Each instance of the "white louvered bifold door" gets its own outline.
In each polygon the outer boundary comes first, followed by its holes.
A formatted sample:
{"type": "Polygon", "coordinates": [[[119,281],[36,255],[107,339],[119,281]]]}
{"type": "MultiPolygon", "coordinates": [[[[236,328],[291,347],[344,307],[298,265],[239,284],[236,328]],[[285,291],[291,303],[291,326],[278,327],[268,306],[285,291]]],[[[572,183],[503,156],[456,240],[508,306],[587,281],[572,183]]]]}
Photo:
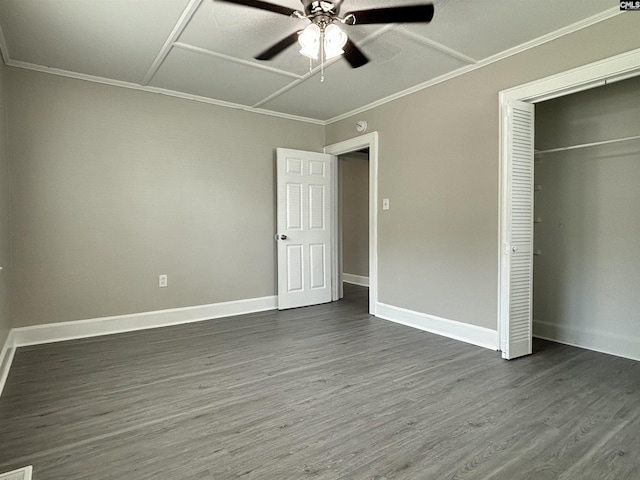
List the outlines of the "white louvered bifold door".
{"type": "Polygon", "coordinates": [[[532,305],[533,283],[533,216],[534,200],[533,196],[534,154],[534,104],[513,101],[508,104],[509,113],[507,140],[508,144],[507,151],[509,158],[507,170],[508,180],[507,241],[504,246],[505,268],[507,292],[503,292],[503,306],[500,313],[508,317],[502,319],[502,349],[504,358],[511,359],[532,353],[532,305]]]}
{"type": "Polygon", "coordinates": [[[276,239],[278,243],[278,309],[285,309],[330,302],[332,298],[331,281],[331,155],[319,153],[277,148],[277,229],[276,239]]]}

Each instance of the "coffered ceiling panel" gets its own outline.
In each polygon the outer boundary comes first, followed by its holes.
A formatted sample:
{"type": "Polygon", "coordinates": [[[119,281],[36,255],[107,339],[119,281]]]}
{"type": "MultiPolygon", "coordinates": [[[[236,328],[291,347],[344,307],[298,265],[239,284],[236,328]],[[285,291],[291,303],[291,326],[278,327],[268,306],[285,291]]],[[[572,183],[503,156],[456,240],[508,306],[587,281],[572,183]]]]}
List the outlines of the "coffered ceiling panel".
{"type": "Polygon", "coordinates": [[[271,93],[280,89],[294,80],[290,77],[267,71],[257,70],[251,67],[200,53],[196,53],[174,47],[151,82],[151,86],[172,90],[179,90],[186,93],[249,106],[254,104],[271,93]],[[189,75],[184,74],[189,71],[189,75]]]}
{"type": "MultiPolygon", "coordinates": [[[[308,62],[299,61],[301,55],[281,55],[272,61],[266,63],[254,60],[255,56],[285,36],[302,29],[309,23],[305,20],[297,19],[258,10],[252,11],[244,7],[217,1],[207,1],[200,7],[180,37],[180,42],[200,47],[211,51],[218,52],[302,75],[308,70],[308,62]]],[[[281,3],[292,8],[298,8],[302,5],[295,0],[281,3]]],[[[291,51],[296,51],[295,47],[291,47],[291,51]]]]}
{"type": "MultiPolygon", "coordinates": [[[[545,36],[589,19],[593,23],[620,13],[618,0],[433,0],[435,15],[430,24],[342,25],[343,29],[371,60],[367,65],[354,70],[341,58],[326,65],[325,82],[320,82],[317,61],[310,72],[309,60],[301,55],[296,42],[268,62],[257,61],[254,57],[281,39],[305,27],[309,21],[216,0],[0,0],[0,47],[5,64],[83,78],[97,77],[100,82],[143,89],[162,88],[177,96],[200,96],[211,102],[233,103],[248,109],[270,110],[274,115],[294,115],[303,120],[323,122],[403,91],[438,79],[545,36]]],[[[343,0],[341,15],[349,11],[420,3],[424,0],[343,0]]],[[[302,11],[300,0],[261,0],[302,11]]]]}
{"type": "Polygon", "coordinates": [[[428,25],[406,25],[407,29],[448,46],[473,58],[480,60],[555,31],[610,8],[617,6],[617,2],[606,0],[538,0],[532,1],[508,0],[470,1],[448,0],[443,3],[437,12],[438,20],[428,25]]]}
{"type": "Polygon", "coordinates": [[[140,83],[187,4],[188,0],[3,0],[0,4],[0,25],[5,40],[9,58],[17,61],[118,80],[140,83]]]}
{"type": "MultiPolygon", "coordinates": [[[[208,0],[202,3],[178,40],[182,42],[213,50],[245,57],[249,59],[259,52],[254,49],[278,40],[280,36],[303,28],[307,25],[308,21],[285,16],[219,1],[208,0]]],[[[293,8],[301,8],[300,2],[294,1],[279,2],[279,4],[293,8]]]]}
{"type": "Polygon", "coordinates": [[[359,69],[353,69],[341,58],[325,70],[325,81],[321,83],[319,73],[285,93],[264,104],[262,108],[290,113],[298,115],[304,111],[314,118],[328,119],[370,103],[416,85],[426,78],[433,78],[463,67],[464,63],[458,60],[406,37],[399,32],[391,30],[380,36],[380,43],[372,42],[362,47],[373,60],[359,69]],[[349,88],[344,87],[345,78],[349,79],[349,88]],[[407,62],[407,55],[413,60],[407,62]]]}

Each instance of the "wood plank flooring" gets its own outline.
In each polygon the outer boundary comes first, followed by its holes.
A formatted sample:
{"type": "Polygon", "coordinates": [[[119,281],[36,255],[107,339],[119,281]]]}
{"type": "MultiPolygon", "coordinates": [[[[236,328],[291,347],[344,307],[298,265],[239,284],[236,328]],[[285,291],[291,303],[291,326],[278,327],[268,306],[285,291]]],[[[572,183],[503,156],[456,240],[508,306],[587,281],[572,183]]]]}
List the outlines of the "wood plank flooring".
{"type": "Polygon", "coordinates": [[[18,349],[0,404],[0,473],[33,463],[35,480],[134,479],[261,479],[429,480],[436,479],[640,479],[640,363],[549,342],[537,341],[535,355],[507,363],[498,353],[367,316],[367,289],[351,286],[342,302],[281,312],[267,312],[172,327],[18,349]]]}

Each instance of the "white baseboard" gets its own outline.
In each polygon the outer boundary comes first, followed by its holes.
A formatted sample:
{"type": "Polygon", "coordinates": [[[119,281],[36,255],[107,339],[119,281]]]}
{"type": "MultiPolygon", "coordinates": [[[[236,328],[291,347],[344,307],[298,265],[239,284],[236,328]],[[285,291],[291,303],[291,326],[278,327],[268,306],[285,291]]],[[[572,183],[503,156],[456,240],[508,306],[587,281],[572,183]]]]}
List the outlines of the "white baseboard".
{"type": "Polygon", "coordinates": [[[533,320],[533,336],[539,338],[604,353],[640,361],[640,338],[612,334],[608,332],[598,331],[581,327],[579,328],[567,326],[562,326],[538,320],[533,320]]]}
{"type": "Polygon", "coordinates": [[[16,345],[15,347],[14,335],[12,331],[9,331],[9,333],[0,352],[0,395],[1,395],[8,376],[15,352],[16,345]]]}
{"type": "Polygon", "coordinates": [[[342,280],[343,282],[357,285],[367,287],[369,287],[369,277],[345,273],[342,273],[342,280]]]}
{"type": "Polygon", "coordinates": [[[13,471],[0,474],[0,480],[32,480],[32,466],[28,466],[13,471]]]}
{"type": "Polygon", "coordinates": [[[499,350],[499,339],[497,330],[493,330],[486,328],[463,323],[405,309],[381,303],[377,303],[377,307],[376,316],[388,320],[425,331],[493,350],[499,350]]]}
{"type": "Polygon", "coordinates": [[[277,296],[258,298],[212,304],[124,315],[23,327],[12,329],[13,339],[15,347],[39,344],[127,332],[132,331],[202,321],[223,317],[238,315],[270,310],[277,308],[277,296]]]}

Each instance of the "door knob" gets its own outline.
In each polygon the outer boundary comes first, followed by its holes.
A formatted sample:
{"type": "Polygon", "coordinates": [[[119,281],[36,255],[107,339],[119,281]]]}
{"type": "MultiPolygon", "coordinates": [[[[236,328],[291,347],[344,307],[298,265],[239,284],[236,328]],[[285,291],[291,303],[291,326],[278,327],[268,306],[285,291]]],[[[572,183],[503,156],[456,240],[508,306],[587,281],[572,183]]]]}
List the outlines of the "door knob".
{"type": "Polygon", "coordinates": [[[517,246],[513,246],[512,248],[512,252],[515,253],[517,252],[517,246]]]}
{"type": "Polygon", "coordinates": [[[285,235],[280,235],[280,239],[282,240],[286,240],[288,237],[285,235]]]}

